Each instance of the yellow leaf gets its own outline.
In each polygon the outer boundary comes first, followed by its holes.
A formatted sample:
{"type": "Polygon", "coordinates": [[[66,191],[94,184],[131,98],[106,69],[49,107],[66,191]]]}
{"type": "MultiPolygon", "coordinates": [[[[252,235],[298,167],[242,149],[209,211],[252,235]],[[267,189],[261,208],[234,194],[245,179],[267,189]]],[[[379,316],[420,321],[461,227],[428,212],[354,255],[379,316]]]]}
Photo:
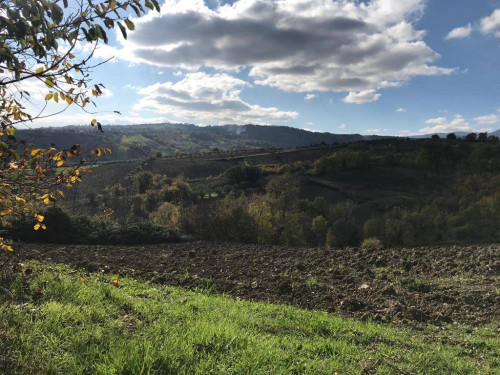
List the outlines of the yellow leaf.
{"type": "Polygon", "coordinates": [[[15,128],[12,126],[11,126],[7,128],[6,132],[8,136],[14,136],[15,132],[15,128]]]}
{"type": "Polygon", "coordinates": [[[80,278],[80,284],[85,284],[85,279],[84,278],[80,278]]]}
{"type": "Polygon", "coordinates": [[[64,161],[60,160],[62,161],[58,161],[56,165],[58,166],[56,167],[59,167],[63,165],[64,163],[64,161]]]}
{"type": "Polygon", "coordinates": [[[60,190],[56,191],[63,197],[65,196],[64,192],[60,190]]]}
{"type": "Polygon", "coordinates": [[[47,205],[50,203],[50,199],[49,198],[45,198],[43,201],[44,204],[47,205]]]}
{"type": "Polygon", "coordinates": [[[69,96],[66,96],[66,101],[68,104],[72,104],[73,103],[73,99],[69,96]]]}
{"type": "Polygon", "coordinates": [[[44,68],[42,65],[41,67],[37,68],[35,72],[37,74],[39,74],[43,72],[44,68]]]}
{"type": "Polygon", "coordinates": [[[41,150],[42,149],[34,149],[32,150],[31,151],[31,156],[34,156],[38,154],[41,150]]]}
{"type": "Polygon", "coordinates": [[[113,279],[112,282],[113,284],[118,285],[120,284],[120,281],[117,279],[113,279]]]}
{"type": "Polygon", "coordinates": [[[26,203],[26,200],[20,197],[17,196],[15,197],[16,201],[24,203],[26,203]]]}
{"type": "Polygon", "coordinates": [[[4,244],[0,242],[0,246],[2,250],[4,250],[8,251],[13,252],[13,248],[10,246],[6,244],[4,244]]]}
{"type": "Polygon", "coordinates": [[[42,221],[43,223],[44,217],[45,216],[41,215],[35,214],[35,219],[36,217],[37,221],[41,223],[42,221]]]}
{"type": "Polygon", "coordinates": [[[91,122],[91,125],[95,125],[97,122],[96,118],[95,120],[94,118],[91,122]]]}
{"type": "Polygon", "coordinates": [[[34,230],[37,231],[40,229],[41,225],[40,223],[36,223],[34,226],[34,230]]]}
{"type": "Polygon", "coordinates": [[[55,93],[53,99],[54,97],[55,102],[58,103],[59,99],[58,93],[55,93]]]}
{"type": "Polygon", "coordinates": [[[45,96],[45,100],[49,100],[53,98],[53,93],[49,93],[45,96]]]}

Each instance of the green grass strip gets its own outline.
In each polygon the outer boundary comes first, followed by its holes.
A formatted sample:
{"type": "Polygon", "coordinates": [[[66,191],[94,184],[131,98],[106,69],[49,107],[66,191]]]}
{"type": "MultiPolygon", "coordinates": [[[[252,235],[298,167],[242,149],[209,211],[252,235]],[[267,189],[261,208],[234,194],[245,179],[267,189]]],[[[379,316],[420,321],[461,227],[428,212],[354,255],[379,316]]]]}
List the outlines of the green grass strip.
{"type": "Polygon", "coordinates": [[[14,295],[14,301],[0,296],[0,373],[13,374],[297,374],[451,374],[500,374],[498,356],[500,346],[497,335],[485,329],[468,334],[453,332],[446,336],[434,333],[435,329],[416,331],[332,316],[322,312],[304,310],[288,306],[244,301],[171,287],[161,286],[128,278],[119,278],[99,273],[89,274],[72,270],[64,266],[31,262],[24,271],[1,281],[14,295]]]}

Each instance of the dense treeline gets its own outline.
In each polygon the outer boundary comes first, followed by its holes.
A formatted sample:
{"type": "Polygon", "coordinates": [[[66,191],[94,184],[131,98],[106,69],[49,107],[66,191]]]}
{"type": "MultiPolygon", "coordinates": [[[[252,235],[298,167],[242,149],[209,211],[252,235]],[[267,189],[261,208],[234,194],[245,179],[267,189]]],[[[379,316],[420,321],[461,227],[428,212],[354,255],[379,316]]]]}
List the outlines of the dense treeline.
{"type": "MultiPolygon", "coordinates": [[[[50,232],[63,224],[49,225],[58,212],[71,235],[64,239],[59,235],[59,242],[109,243],[113,241],[120,243],[158,242],[188,236],[199,239],[292,245],[335,246],[358,245],[365,241],[373,246],[413,245],[448,242],[472,242],[500,240],[500,143],[496,137],[459,140],[451,138],[441,139],[435,138],[430,140],[412,140],[404,139],[363,142],[340,148],[337,152],[314,161],[262,166],[242,164],[229,169],[222,175],[200,183],[144,171],[135,173],[127,184],[108,187],[99,194],[89,194],[85,202],[79,202],[83,215],[74,215],[70,218],[59,209],[46,216],[48,232],[31,235],[30,239],[58,242],[58,235],[50,232]],[[372,184],[385,184],[384,189],[390,192],[397,179],[407,175],[418,176],[421,180],[417,185],[422,191],[418,197],[399,204],[380,204],[380,188],[373,193],[373,202],[349,194],[349,185],[345,183],[346,176],[360,180],[369,192],[372,184]],[[343,198],[334,200],[324,196],[308,193],[312,183],[339,191],[343,198]],[[378,170],[384,170],[384,182],[370,180],[367,176],[378,170]],[[347,188],[347,193],[338,187],[342,181],[347,188]]],[[[18,224],[13,231],[20,238],[27,236],[26,224],[18,224]]],[[[408,191],[414,188],[414,182],[408,180],[408,191]]]]}

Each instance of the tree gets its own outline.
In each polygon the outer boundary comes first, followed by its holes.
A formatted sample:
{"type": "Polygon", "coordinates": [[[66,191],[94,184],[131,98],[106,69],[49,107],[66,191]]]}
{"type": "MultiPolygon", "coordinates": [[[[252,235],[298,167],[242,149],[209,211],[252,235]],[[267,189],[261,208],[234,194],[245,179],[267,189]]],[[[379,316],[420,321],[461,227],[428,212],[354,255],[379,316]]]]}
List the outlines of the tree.
{"type": "Polygon", "coordinates": [[[475,133],[470,133],[465,136],[465,140],[469,142],[473,142],[477,140],[477,134],[475,133]]]}
{"type": "Polygon", "coordinates": [[[449,133],[446,137],[447,140],[456,140],[457,138],[456,134],[454,133],[449,133]]]}
{"type": "MultiPolygon", "coordinates": [[[[145,13],[145,8],[160,10],[157,0],[132,0],[124,1],[108,0],[93,2],[89,0],[78,0],[69,7],[68,0],[5,0],[0,2],[0,216],[0,228],[10,227],[12,220],[27,216],[33,216],[34,230],[45,229],[44,218],[39,212],[41,208],[64,194],[60,187],[70,187],[92,168],[90,158],[112,152],[106,148],[85,151],[77,144],[66,150],[36,148],[15,136],[16,127],[63,112],[70,106],[77,106],[89,114],[89,104],[95,105],[93,99],[102,95],[104,85],[92,83],[91,70],[101,63],[94,63],[93,54],[98,43],[108,43],[106,31],[117,27],[126,39],[128,30],[134,30],[134,23],[127,18],[131,10],[138,17],[145,13]],[[29,104],[33,95],[26,87],[34,87],[25,83],[35,83],[45,88],[45,105],[41,111],[30,113],[29,104]],[[57,103],[60,109],[48,113],[49,103],[57,103]]],[[[0,249],[12,251],[12,243],[0,236],[0,249]]],[[[103,131],[101,124],[94,118],[90,124],[103,131]]]]}
{"type": "Polygon", "coordinates": [[[440,136],[437,134],[435,134],[431,136],[431,139],[434,140],[440,140],[440,136]]]}
{"type": "Polygon", "coordinates": [[[488,134],[485,132],[481,132],[483,133],[479,133],[478,136],[477,140],[481,142],[484,142],[488,140],[488,134]]]}

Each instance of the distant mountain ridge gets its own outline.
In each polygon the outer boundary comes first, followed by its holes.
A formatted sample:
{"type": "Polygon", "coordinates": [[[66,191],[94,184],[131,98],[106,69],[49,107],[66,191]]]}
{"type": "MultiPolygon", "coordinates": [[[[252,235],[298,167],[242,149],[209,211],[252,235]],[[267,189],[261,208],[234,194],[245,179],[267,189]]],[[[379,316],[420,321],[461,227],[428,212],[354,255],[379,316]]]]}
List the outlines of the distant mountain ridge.
{"type": "Polygon", "coordinates": [[[104,127],[104,132],[99,132],[91,126],[74,126],[42,128],[18,131],[19,137],[35,144],[40,147],[47,147],[54,143],[57,148],[67,148],[78,142],[86,150],[101,147],[110,147],[113,155],[107,157],[107,160],[121,160],[134,159],[152,156],[160,153],[164,156],[174,154],[176,150],[185,153],[207,152],[216,148],[220,150],[236,150],[262,148],[279,148],[302,147],[321,144],[346,143],[387,137],[375,136],[365,136],[358,134],[338,134],[314,132],[286,126],[238,125],[209,126],[203,127],[190,124],[166,124],[118,125],[109,125],[104,127]]]}
{"type": "MultiPolygon", "coordinates": [[[[470,132],[457,132],[437,133],[431,133],[423,135],[415,135],[410,137],[413,138],[429,138],[436,134],[441,138],[446,138],[447,135],[451,133],[455,133],[455,135],[459,138],[463,138],[469,134],[474,132],[472,131],[470,132]]],[[[492,135],[496,136],[500,136],[500,129],[497,130],[492,132],[487,132],[488,136],[492,135]]],[[[474,133],[478,133],[480,132],[476,132],[474,133]]]]}

